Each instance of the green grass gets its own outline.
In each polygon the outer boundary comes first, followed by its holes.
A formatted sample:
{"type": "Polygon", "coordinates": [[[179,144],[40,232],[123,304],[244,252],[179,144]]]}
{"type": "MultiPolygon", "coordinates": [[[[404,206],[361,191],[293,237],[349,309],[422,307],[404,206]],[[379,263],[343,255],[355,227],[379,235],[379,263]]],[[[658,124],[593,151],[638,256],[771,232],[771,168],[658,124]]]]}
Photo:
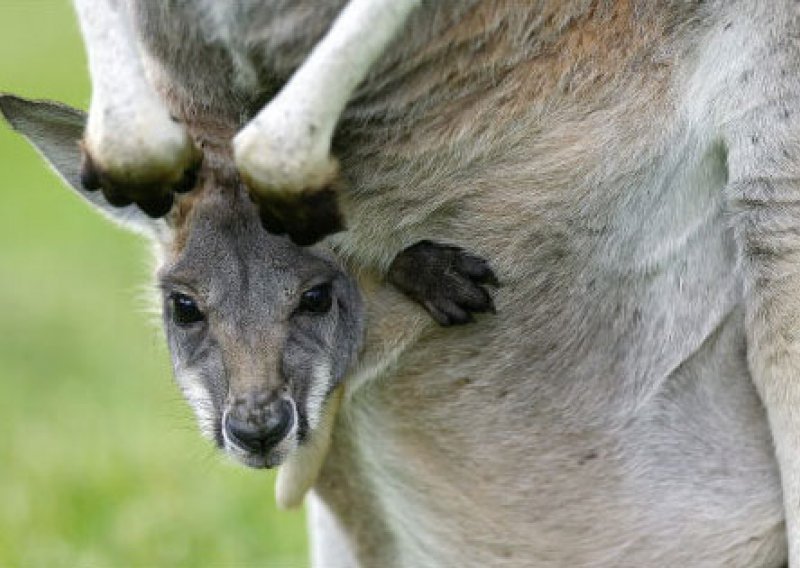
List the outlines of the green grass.
{"type": "MultiPolygon", "coordinates": [[[[273,496],[274,475],[242,469],[227,463],[199,436],[190,411],[173,384],[165,344],[141,296],[150,275],[148,244],[108,224],[68,192],[21,138],[0,124],[0,566],[92,567],[163,566],[303,566],[307,563],[303,514],[277,512],[273,496]]],[[[67,0],[0,0],[0,90],[36,98],[53,98],[85,109],[90,96],[85,61],[75,19],[67,0]]]]}

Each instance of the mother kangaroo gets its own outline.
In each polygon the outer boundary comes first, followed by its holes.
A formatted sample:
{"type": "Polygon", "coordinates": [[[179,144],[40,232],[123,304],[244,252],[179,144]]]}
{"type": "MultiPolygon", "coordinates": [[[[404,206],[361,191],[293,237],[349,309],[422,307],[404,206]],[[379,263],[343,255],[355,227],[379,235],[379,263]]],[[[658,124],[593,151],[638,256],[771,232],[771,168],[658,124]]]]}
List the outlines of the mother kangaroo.
{"type": "MultiPolygon", "coordinates": [[[[88,45],[94,92],[84,144],[83,184],[121,206],[134,202],[156,217],[173,209],[173,189],[183,189],[202,153],[203,133],[233,130],[234,159],[267,228],[305,245],[323,237],[360,278],[367,314],[366,346],[346,379],[346,392],[310,503],[316,566],[759,567],[800,566],[800,274],[800,11],[794,1],[720,0],[701,1],[569,0],[426,2],[363,0],[325,2],[77,0],[77,8],[88,45]],[[426,238],[462,247],[490,260],[503,286],[495,297],[499,315],[472,326],[441,330],[380,281],[400,252],[426,238]]],[[[190,242],[195,225],[187,223],[175,242],[190,242]]],[[[177,206],[192,209],[193,200],[180,198],[177,206]]]]}

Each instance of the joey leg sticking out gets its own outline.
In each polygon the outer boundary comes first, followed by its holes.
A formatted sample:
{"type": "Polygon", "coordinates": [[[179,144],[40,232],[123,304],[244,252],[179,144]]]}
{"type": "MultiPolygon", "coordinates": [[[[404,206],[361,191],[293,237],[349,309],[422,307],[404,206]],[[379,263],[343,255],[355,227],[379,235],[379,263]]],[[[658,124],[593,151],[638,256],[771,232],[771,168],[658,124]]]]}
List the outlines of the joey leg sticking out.
{"type": "Polygon", "coordinates": [[[439,244],[428,240],[424,240],[403,250],[392,262],[387,277],[391,283],[408,296],[422,305],[440,325],[447,326],[465,324],[474,321],[473,313],[496,313],[492,298],[486,289],[487,285],[498,286],[499,282],[486,261],[457,247],[439,244]]]}
{"type": "Polygon", "coordinates": [[[191,189],[201,155],[184,125],[172,117],[168,108],[147,77],[137,34],[130,20],[127,8],[114,0],[75,0],[75,6],[86,45],[92,84],[92,98],[81,145],[82,163],[80,181],[83,188],[89,191],[101,190],[108,203],[116,207],[123,207],[134,203],[150,217],[157,218],[169,212],[173,202],[173,193],[191,189]]]}
{"type": "Polygon", "coordinates": [[[409,14],[421,0],[350,0],[324,36],[282,89],[233,139],[234,158],[242,178],[249,188],[251,198],[258,205],[262,223],[269,232],[288,235],[297,245],[310,245],[333,233],[344,229],[344,221],[338,206],[335,187],[338,176],[338,163],[331,155],[331,142],[335,128],[352,94],[404,25],[409,14]]]}

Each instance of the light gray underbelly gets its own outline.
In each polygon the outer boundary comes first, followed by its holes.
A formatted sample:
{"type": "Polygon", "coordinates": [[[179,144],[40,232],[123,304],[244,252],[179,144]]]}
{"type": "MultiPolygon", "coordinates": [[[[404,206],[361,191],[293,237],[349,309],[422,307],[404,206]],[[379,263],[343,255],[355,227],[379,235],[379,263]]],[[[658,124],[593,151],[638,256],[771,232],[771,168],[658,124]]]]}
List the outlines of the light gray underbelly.
{"type": "MultiPolygon", "coordinates": [[[[462,329],[435,330],[402,356],[392,373],[372,383],[355,399],[334,448],[331,483],[345,471],[355,492],[367,492],[371,500],[363,516],[381,521],[357,530],[362,540],[386,540],[367,565],[392,561],[399,566],[724,566],[759,567],[781,566],[787,559],[779,481],[765,414],[747,369],[740,257],[727,217],[722,191],[725,181],[717,151],[701,152],[684,139],[687,154],[664,158],[664,164],[680,164],[667,174],[658,165],[640,177],[639,196],[625,201],[625,208],[597,216],[608,220],[601,234],[574,230],[556,261],[545,246],[516,261],[528,264],[528,277],[510,281],[497,292],[498,315],[462,329]]],[[[322,481],[321,494],[345,518],[344,506],[322,481]]]]}
{"type": "Polygon", "coordinates": [[[451,339],[424,343],[425,354],[410,353],[393,374],[368,386],[354,401],[337,435],[329,466],[335,470],[319,485],[322,495],[363,542],[382,542],[364,556],[365,565],[430,566],[717,566],[750,568],[780,566],[787,560],[779,481],[764,412],[747,372],[742,311],[734,307],[691,355],[632,406],[624,397],[642,394],[633,388],[626,394],[623,376],[615,384],[597,379],[609,392],[588,386],[578,397],[575,376],[544,376],[533,363],[530,373],[478,374],[474,366],[505,358],[488,336],[503,333],[496,328],[479,338],[491,346],[464,364],[468,348],[451,339]],[[328,484],[341,488],[344,475],[350,490],[327,493],[328,484]],[[440,363],[451,354],[462,359],[462,365],[440,363]],[[369,500],[353,513],[354,501],[369,500]]]}

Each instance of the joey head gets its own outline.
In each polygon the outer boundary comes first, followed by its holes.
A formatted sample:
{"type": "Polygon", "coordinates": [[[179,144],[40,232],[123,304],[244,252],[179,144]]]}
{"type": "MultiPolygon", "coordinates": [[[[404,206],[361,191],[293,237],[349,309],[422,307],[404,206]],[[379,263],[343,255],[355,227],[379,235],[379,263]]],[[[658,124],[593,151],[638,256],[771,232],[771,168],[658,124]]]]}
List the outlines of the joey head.
{"type": "MultiPolygon", "coordinates": [[[[164,324],[177,383],[197,415],[203,433],[228,454],[245,465],[260,468],[277,466],[306,445],[315,457],[307,460],[313,473],[325,451],[337,402],[337,388],[359,353],[366,323],[357,282],[323,246],[300,247],[287,237],[272,235],[263,229],[258,211],[234,167],[227,138],[210,145],[204,137],[205,155],[192,191],[177,196],[168,216],[154,219],[134,204],[110,204],[102,193],[84,189],[80,142],[86,118],[81,112],[57,103],[30,101],[7,95],[0,96],[0,110],[16,130],[24,134],[76,193],[110,218],[152,239],[158,259],[157,284],[162,296],[164,324]]],[[[497,283],[486,262],[457,248],[424,241],[401,251],[390,269],[389,280],[422,305],[443,325],[466,323],[474,312],[493,311],[493,301],[483,286],[497,283]]]]}

